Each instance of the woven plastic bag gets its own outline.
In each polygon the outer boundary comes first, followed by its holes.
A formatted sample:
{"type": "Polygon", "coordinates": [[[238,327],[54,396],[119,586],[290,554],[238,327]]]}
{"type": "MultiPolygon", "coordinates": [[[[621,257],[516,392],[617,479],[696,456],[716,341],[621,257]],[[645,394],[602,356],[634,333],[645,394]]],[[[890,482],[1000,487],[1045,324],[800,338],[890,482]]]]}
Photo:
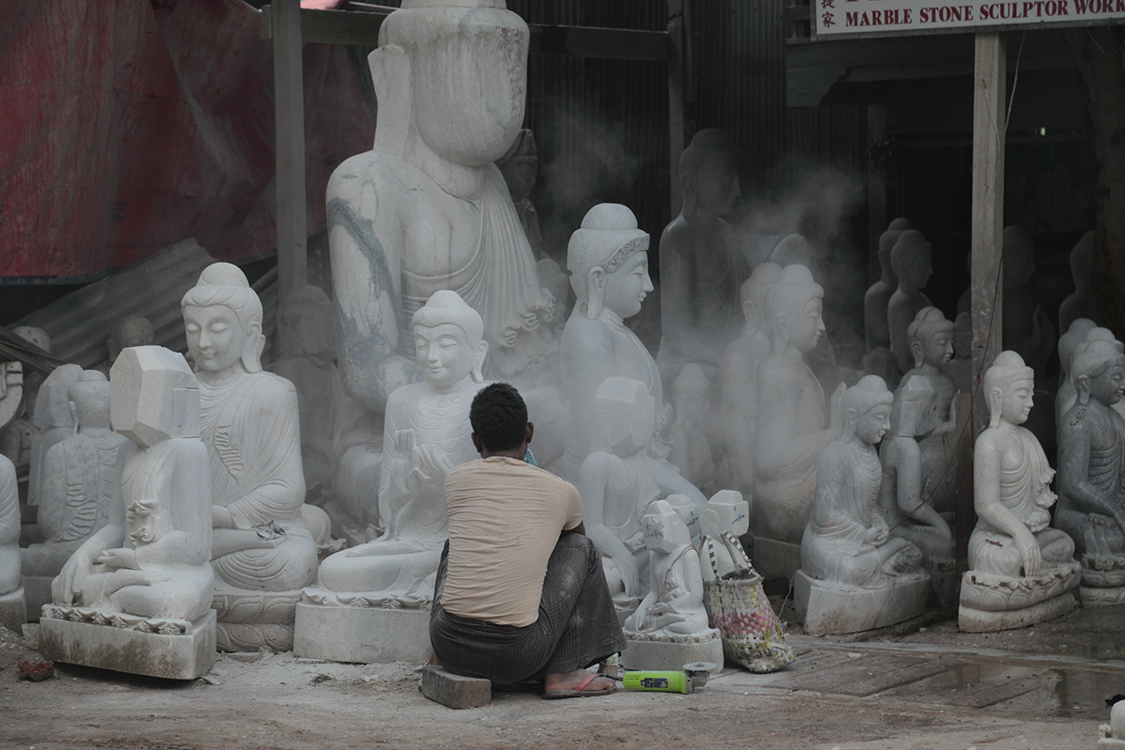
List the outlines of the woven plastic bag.
{"type": "Polygon", "coordinates": [[[702,555],[708,560],[715,580],[704,582],[704,602],[708,614],[710,626],[719,630],[726,659],[737,663],[752,672],[763,673],[778,671],[794,661],[796,656],[785,638],[782,626],[771,606],[762,586],[762,578],[755,570],[740,543],[729,531],[724,531],[719,539],[706,536],[700,542],[702,555]],[[737,570],[720,578],[715,551],[716,544],[722,544],[729,553],[737,570]]]}

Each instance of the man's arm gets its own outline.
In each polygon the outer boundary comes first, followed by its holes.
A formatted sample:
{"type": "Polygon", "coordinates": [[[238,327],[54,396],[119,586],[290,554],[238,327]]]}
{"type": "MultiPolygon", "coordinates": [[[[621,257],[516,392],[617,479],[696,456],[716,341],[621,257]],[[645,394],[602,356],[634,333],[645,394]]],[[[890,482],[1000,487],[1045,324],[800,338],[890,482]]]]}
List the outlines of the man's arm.
{"type": "Polygon", "coordinates": [[[584,522],[579,522],[579,524],[573,528],[569,529],[563,529],[560,533],[560,538],[567,535],[572,534],[579,534],[584,536],[586,532],[585,531],[584,522]]]}

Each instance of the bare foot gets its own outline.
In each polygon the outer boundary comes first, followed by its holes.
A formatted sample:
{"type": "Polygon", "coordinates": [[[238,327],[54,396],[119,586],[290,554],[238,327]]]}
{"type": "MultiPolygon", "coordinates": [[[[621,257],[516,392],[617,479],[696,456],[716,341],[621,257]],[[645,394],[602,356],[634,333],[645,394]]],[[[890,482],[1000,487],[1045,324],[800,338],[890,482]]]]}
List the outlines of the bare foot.
{"type": "MultiPolygon", "coordinates": [[[[578,686],[592,676],[587,670],[581,669],[570,672],[551,674],[545,678],[544,688],[546,693],[564,690],[577,690],[578,686]]],[[[601,692],[608,692],[616,688],[615,680],[601,676],[595,676],[593,680],[588,682],[581,688],[582,692],[596,693],[601,692]]]]}

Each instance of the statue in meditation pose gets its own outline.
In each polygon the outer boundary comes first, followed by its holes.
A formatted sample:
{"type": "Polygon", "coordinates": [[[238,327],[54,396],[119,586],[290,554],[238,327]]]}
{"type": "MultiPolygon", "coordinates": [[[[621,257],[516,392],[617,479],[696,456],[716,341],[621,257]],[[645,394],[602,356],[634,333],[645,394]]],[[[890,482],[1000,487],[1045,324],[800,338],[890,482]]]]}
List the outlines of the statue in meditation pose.
{"type": "Polygon", "coordinates": [[[1125,519],[1125,420],[1113,407],[1125,392],[1125,355],[1112,341],[1097,340],[1078,346],[1071,360],[1071,373],[1077,392],[1077,402],[1065,414],[1059,425],[1058,505],[1053,523],[1073,540],[1083,568],[1083,603],[1111,604],[1125,602],[1125,519]]]}
{"type": "Polygon", "coordinates": [[[917,570],[922,558],[920,550],[912,542],[892,535],[878,503],[883,472],[875,446],[889,428],[893,396],[879,376],[867,376],[846,392],[840,404],[843,420],[843,432],[840,438],[829,443],[820,456],[816,495],[801,547],[802,570],[810,578],[844,586],[867,587],[877,586],[883,578],[917,570]]]}
{"type": "Polygon", "coordinates": [[[211,501],[207,450],[199,438],[199,394],[197,381],[181,355],[158,346],[124,349],[111,369],[113,425],[133,443],[124,464],[124,489],[110,511],[108,523],[81,545],[52,584],[53,604],[47,609],[51,617],[114,625],[139,626],[144,630],[169,634],[185,633],[211,609],[213,577],[211,565],[211,501]]]}
{"type": "Polygon", "coordinates": [[[900,217],[893,220],[879,238],[877,255],[881,273],[881,278],[869,287],[864,298],[864,318],[866,346],[869,353],[881,347],[889,350],[891,341],[888,317],[888,307],[891,297],[898,287],[898,281],[891,263],[891,251],[901,234],[905,231],[914,228],[908,220],[900,217]]]}
{"type": "Polygon", "coordinates": [[[484,384],[482,370],[489,344],[485,341],[481,316],[451,290],[437,291],[413,317],[416,360],[427,378],[423,383],[407,385],[393,392],[387,404],[382,468],[378,502],[383,535],[362,545],[333,554],[320,567],[318,588],[340,593],[334,596],[311,589],[305,597],[314,603],[352,604],[363,600],[362,607],[392,601],[399,606],[421,607],[430,601],[448,524],[444,490],[446,473],[452,468],[475,458],[468,413],[473,398],[484,384]]]}
{"type": "Polygon", "coordinates": [[[142,316],[127,316],[114,323],[106,340],[107,360],[94,368],[109,377],[112,366],[121,352],[126,348],[153,344],[155,340],[155,331],[150,321],[142,316]]]}
{"type": "Polygon", "coordinates": [[[220,650],[267,647],[283,651],[291,647],[293,617],[300,588],[313,583],[317,570],[317,546],[302,514],[305,486],[302,466],[296,390],[287,379],[262,371],[259,357],[263,346],[261,302],[237,266],[217,262],[204,269],[196,285],[185,294],[181,302],[188,348],[195,365],[201,400],[201,436],[209,456],[212,498],[213,544],[212,549],[220,650]]]}
{"type": "Polygon", "coordinates": [[[840,435],[839,404],[846,387],[841,383],[832,396],[830,407],[826,413],[824,391],[816,376],[803,360],[804,354],[812,350],[825,329],[821,315],[823,291],[805,266],[792,265],[785,268],[766,296],[765,311],[771,333],[772,352],[759,363],[757,374],[757,430],[754,503],[752,525],[756,539],[755,561],[763,575],[792,575],[797,566],[796,549],[789,550],[788,562],[775,564],[756,538],[772,539],[797,547],[804,533],[817,484],[817,467],[822,448],[840,435]]]}
{"type": "Polygon", "coordinates": [[[781,276],[782,268],[776,264],[765,262],[756,267],[742,287],[740,297],[744,321],[743,333],[725,349],[720,368],[722,418],[727,437],[727,453],[734,485],[749,495],[753,490],[756,408],[756,382],[758,363],[770,353],[771,347],[765,310],[766,293],[781,276]]]}
{"type": "Polygon", "coordinates": [[[1022,627],[1070,611],[1076,604],[1071,590],[1079,584],[1079,564],[1072,560],[1075,545],[1065,532],[1051,528],[1049,508],[1056,500],[1049,486],[1054,473],[1033,433],[1022,427],[1033,405],[1034,373],[1014,351],[1003,351],[984,375],[983,389],[989,405],[990,425],[977,439],[974,449],[974,506],[979,519],[968,543],[969,571],[964,574],[961,591],[959,622],[962,630],[977,632],[1022,627]]]}
{"type": "Polygon", "coordinates": [[[647,250],[650,236],[638,228],[633,212],[620,204],[599,204],[588,211],[579,230],[574,231],[568,246],[568,267],[577,300],[560,341],[560,363],[563,390],[569,410],[565,450],[557,474],[576,482],[582,463],[592,450],[591,438],[594,433],[595,394],[607,377],[618,376],[641,381],[648,389],[656,405],[647,451],[654,478],[662,494],[685,494],[702,509],[707,499],[666,460],[669,451],[660,434],[672,411],[664,405],[662,380],[655,361],[639,339],[623,322],[640,312],[642,301],[654,289],[648,274],[647,250]]]}
{"type": "MultiPolygon", "coordinates": [[[[51,602],[50,583],[74,553],[108,523],[113,511],[121,502],[122,472],[130,440],[111,429],[111,387],[104,374],[94,370],[82,372],[79,367],[79,375],[64,395],[72,424],[77,424],[77,431],[51,446],[44,458],[37,528],[41,541],[21,549],[23,573],[30,616],[37,621],[41,605],[51,602]]],[[[48,379],[40,393],[53,397],[56,385],[48,379]]]]}
{"type": "Polygon", "coordinates": [[[1103,320],[1094,302],[1090,291],[1095,235],[1095,231],[1088,231],[1079,241],[1070,253],[1069,260],[1075,291],[1061,303],[1059,313],[1059,331],[1068,331],[1074,321],[1080,318],[1087,318],[1099,325],[1103,325],[1103,320]]]}
{"type": "Polygon", "coordinates": [[[369,56],[379,110],[373,150],[347,159],[334,171],[327,188],[327,222],[342,349],[338,360],[350,394],[374,414],[380,414],[394,389],[424,379],[413,360],[412,317],[435,292],[450,288],[482,315],[491,371],[506,377],[540,368],[556,345],[544,322],[551,320],[554,302],[539,284],[534,254],[495,160],[504,155],[518,135],[524,115],[528,29],[523,20],[496,0],[407,0],[380,27],[380,46],[369,56]]]}
{"type": "MultiPolygon", "coordinates": [[[[1125,344],[1115,338],[1113,332],[1108,329],[1091,325],[1087,326],[1081,323],[1087,319],[1080,319],[1071,325],[1075,338],[1068,335],[1060,336],[1060,357],[1066,352],[1066,366],[1061,372],[1061,384],[1058,389],[1055,400],[1056,422],[1060,426],[1065,415],[1076,402],[1078,394],[1073,375],[1070,371],[1073,355],[1079,346],[1085,343],[1104,342],[1111,344],[1120,352],[1125,350],[1125,344]],[[1062,343],[1064,339],[1066,343],[1065,352],[1062,343]]],[[[1118,401],[1111,404],[1111,408],[1125,416],[1125,401],[1118,401]]]]}
{"type": "Polygon", "coordinates": [[[648,555],[645,549],[641,517],[652,502],[660,497],[661,493],[652,475],[651,462],[644,453],[652,436],[652,424],[655,401],[644,382],[622,377],[608,377],[597,391],[594,407],[594,450],[584,460],[577,485],[583,501],[583,516],[587,534],[601,552],[607,583],[619,614],[634,611],[640,599],[646,592],[648,555]]]}
{"type": "Polygon", "coordinates": [[[670,381],[688,363],[697,363],[714,373],[726,346],[737,336],[741,322],[739,289],[751,273],[732,229],[722,217],[729,212],[740,193],[735,151],[721,130],[705,129],[698,132],[681,155],[678,166],[679,182],[683,197],[683,210],[664,230],[660,243],[661,319],[663,335],[658,360],[663,378],[670,381]]]}
{"type": "Polygon", "coordinates": [[[84,372],[79,365],[67,364],[58,367],[45,378],[36,390],[35,406],[32,411],[33,427],[31,438],[31,451],[27,501],[29,505],[39,505],[44,478],[45,458],[51,447],[73,435],[76,426],[69,399],[69,388],[84,372]]]}
{"type": "Polygon", "coordinates": [[[909,229],[903,232],[895,243],[891,253],[891,262],[898,280],[898,287],[890,299],[887,312],[890,334],[890,346],[901,372],[907,372],[914,364],[909,345],[908,328],[920,310],[933,305],[928,297],[921,292],[932,273],[931,262],[931,245],[918,230],[909,229]]]}
{"type": "Polygon", "coordinates": [[[685,638],[710,639],[717,637],[717,632],[708,627],[708,619],[703,600],[702,574],[698,553],[692,546],[689,533],[675,509],[665,501],[657,500],[650,504],[641,521],[644,529],[644,545],[650,555],[648,592],[635,612],[626,619],[623,629],[628,640],[651,640],[666,638],[674,641],[685,638]]]}

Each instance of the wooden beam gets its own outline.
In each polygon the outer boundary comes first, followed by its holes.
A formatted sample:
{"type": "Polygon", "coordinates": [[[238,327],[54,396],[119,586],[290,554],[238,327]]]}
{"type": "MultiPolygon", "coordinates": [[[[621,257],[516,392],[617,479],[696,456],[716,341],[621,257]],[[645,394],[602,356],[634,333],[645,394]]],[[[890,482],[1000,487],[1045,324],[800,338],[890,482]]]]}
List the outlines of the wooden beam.
{"type": "Polygon", "coordinates": [[[682,196],[678,179],[678,162],[686,145],[685,118],[684,114],[685,96],[685,0],[668,0],[669,16],[667,31],[670,53],[668,61],[669,136],[670,220],[680,213],[682,202],[682,196]]]}
{"type": "MultiPolygon", "coordinates": [[[[530,33],[529,54],[572,56],[594,58],[664,61],[669,59],[669,45],[667,32],[592,27],[529,25],[530,33]]],[[[362,11],[347,11],[302,9],[301,14],[302,37],[306,43],[340,44],[378,46],[380,26],[393,9],[371,9],[362,11]]],[[[270,5],[262,8],[261,35],[264,39],[271,38],[273,21],[270,5]]]]}
{"type": "Polygon", "coordinates": [[[280,299],[279,310],[283,307],[289,293],[307,284],[307,251],[305,154],[303,64],[303,50],[299,0],[273,0],[272,26],[274,58],[275,118],[277,253],[280,299]]]}

